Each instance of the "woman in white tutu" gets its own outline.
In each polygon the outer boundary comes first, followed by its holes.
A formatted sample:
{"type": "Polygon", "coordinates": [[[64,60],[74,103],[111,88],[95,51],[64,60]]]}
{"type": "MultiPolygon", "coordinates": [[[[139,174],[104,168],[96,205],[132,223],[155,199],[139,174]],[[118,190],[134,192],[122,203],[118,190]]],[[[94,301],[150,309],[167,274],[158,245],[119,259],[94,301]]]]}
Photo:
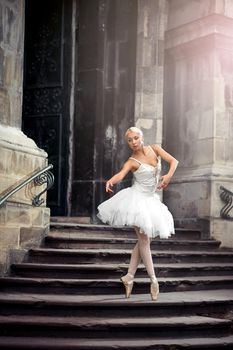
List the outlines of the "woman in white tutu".
{"type": "Polygon", "coordinates": [[[145,266],[151,281],[150,290],[152,300],[156,300],[159,293],[159,285],[155,275],[153,262],[150,247],[150,242],[153,237],[167,238],[174,234],[174,224],[172,216],[165,205],[161,201],[156,191],[167,187],[175,171],[178,164],[177,160],[158,145],[151,145],[145,146],[143,140],[143,134],[141,130],[135,127],[131,127],[126,131],[125,138],[132,152],[132,156],[125,162],[121,170],[106,182],[106,192],[113,193],[112,186],[119,182],[131,171],[133,174],[133,182],[132,186],[121,190],[109,199],[102,203],[98,207],[98,216],[102,222],[107,223],[113,226],[133,226],[135,230],[138,240],[132,252],[129,266],[127,274],[120,279],[124,285],[127,299],[130,297],[133,286],[134,275],[141,260],[145,266]],[[170,164],[168,173],[160,177],[161,165],[161,158],[170,164]]]}

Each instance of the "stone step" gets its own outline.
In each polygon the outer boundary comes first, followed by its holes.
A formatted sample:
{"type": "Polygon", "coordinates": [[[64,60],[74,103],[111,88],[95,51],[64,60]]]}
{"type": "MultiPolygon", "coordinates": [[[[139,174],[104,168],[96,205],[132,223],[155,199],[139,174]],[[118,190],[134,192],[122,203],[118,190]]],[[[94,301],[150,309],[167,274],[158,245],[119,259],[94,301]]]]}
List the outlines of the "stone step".
{"type": "MultiPolygon", "coordinates": [[[[119,279],[101,279],[97,280],[87,279],[60,279],[38,278],[8,277],[0,278],[1,290],[5,292],[11,291],[24,292],[54,293],[71,294],[86,294],[90,295],[99,294],[120,294],[124,293],[123,285],[119,279]]],[[[228,276],[210,276],[166,278],[158,278],[160,286],[160,291],[164,292],[192,290],[217,289],[233,289],[233,275],[228,276]]],[[[143,278],[135,280],[134,293],[146,293],[149,289],[148,278],[143,278]]]]}
{"type": "MultiPolygon", "coordinates": [[[[46,247],[64,249],[103,249],[123,249],[132,249],[136,243],[136,238],[125,238],[95,237],[75,237],[68,234],[62,233],[57,234],[52,234],[45,237],[45,243],[46,247]]],[[[164,240],[158,239],[154,239],[151,244],[151,249],[166,250],[216,250],[219,248],[220,242],[213,240],[202,240],[200,245],[200,240],[178,240],[170,239],[164,240]]]]}
{"type": "Polygon", "coordinates": [[[50,222],[53,223],[62,223],[79,224],[91,224],[91,218],[86,216],[73,217],[55,216],[57,217],[54,216],[50,217],[50,222]]]}
{"type": "MultiPolygon", "coordinates": [[[[131,250],[121,249],[123,250],[111,249],[66,249],[38,248],[36,249],[30,249],[29,254],[28,261],[31,262],[56,263],[85,264],[95,264],[111,262],[112,263],[128,264],[130,259],[131,250]]],[[[188,262],[197,263],[217,263],[225,263],[233,261],[233,251],[229,252],[220,250],[216,251],[186,251],[165,251],[152,250],[152,254],[154,262],[159,263],[184,263],[188,262]]]]}
{"type": "Polygon", "coordinates": [[[18,349],[49,350],[111,350],[115,349],[126,350],[154,350],[158,349],[165,350],[196,349],[200,350],[209,349],[214,349],[218,350],[227,349],[232,349],[233,345],[233,336],[217,337],[211,336],[213,337],[198,337],[180,338],[174,337],[171,339],[144,339],[146,338],[132,340],[128,339],[116,339],[115,337],[111,339],[104,339],[66,338],[42,337],[10,337],[5,336],[0,337],[0,348],[5,350],[12,349],[18,349]]]}
{"type": "MultiPolygon", "coordinates": [[[[60,264],[26,263],[21,263],[17,264],[12,264],[11,267],[12,274],[15,276],[29,277],[76,278],[80,279],[85,278],[93,279],[114,278],[118,278],[127,273],[128,265],[124,264],[90,264],[86,265],[82,264],[60,264]]],[[[233,263],[192,263],[178,263],[174,264],[154,264],[155,272],[158,277],[199,276],[218,276],[231,275],[233,270],[233,263]]],[[[136,277],[142,277],[146,275],[146,270],[144,266],[140,265],[137,271],[136,277]]]]}
{"type": "MultiPolygon", "coordinates": [[[[91,237],[95,237],[97,236],[103,238],[135,238],[135,233],[133,228],[125,227],[113,227],[106,225],[94,225],[90,224],[90,225],[71,223],[50,223],[50,232],[56,234],[62,233],[73,235],[77,237],[85,237],[83,238],[91,237]]],[[[175,235],[172,236],[171,239],[200,240],[203,235],[201,230],[195,229],[175,228],[175,235]]]]}
{"type": "Polygon", "coordinates": [[[233,278],[232,274],[233,260],[233,251],[218,249],[219,243],[205,238],[197,231],[181,230],[170,240],[155,239],[152,244],[153,256],[161,292],[156,302],[151,300],[149,292],[150,285],[144,268],[140,265],[136,278],[131,299],[125,299],[124,288],[119,278],[126,271],[135,238],[133,231],[127,228],[123,230],[109,228],[109,226],[96,227],[92,225],[58,223],[52,229],[45,241],[46,245],[60,244],[59,249],[48,247],[30,250],[27,262],[12,265],[12,270],[16,276],[0,279],[1,290],[0,294],[1,324],[0,348],[29,349],[102,349],[180,349],[186,347],[190,349],[232,348],[233,339],[229,337],[231,324],[233,299],[233,278]]]}
{"type": "Polygon", "coordinates": [[[18,293],[14,292],[9,293],[0,292],[0,303],[1,315],[47,315],[60,316],[69,315],[69,316],[104,317],[134,317],[132,318],[146,316],[150,317],[173,316],[201,315],[213,316],[221,318],[228,317],[231,313],[233,302],[233,295],[232,290],[209,290],[160,293],[157,302],[151,301],[148,289],[146,294],[136,294],[134,292],[128,300],[123,294],[97,295],[81,295],[59,294],[60,293],[50,294],[26,293],[22,292],[18,293]]]}
{"type": "Polygon", "coordinates": [[[118,339],[139,339],[144,337],[148,338],[152,337],[155,339],[170,339],[179,334],[183,337],[204,337],[213,336],[217,331],[217,337],[228,335],[232,323],[230,320],[201,316],[157,317],[138,317],[134,318],[124,317],[96,317],[64,316],[62,317],[54,316],[9,315],[11,316],[0,316],[0,323],[1,333],[5,336],[26,336],[30,333],[30,336],[47,336],[57,338],[63,337],[72,338],[77,338],[81,337],[89,339],[98,338],[110,339],[114,337],[118,339]]]}

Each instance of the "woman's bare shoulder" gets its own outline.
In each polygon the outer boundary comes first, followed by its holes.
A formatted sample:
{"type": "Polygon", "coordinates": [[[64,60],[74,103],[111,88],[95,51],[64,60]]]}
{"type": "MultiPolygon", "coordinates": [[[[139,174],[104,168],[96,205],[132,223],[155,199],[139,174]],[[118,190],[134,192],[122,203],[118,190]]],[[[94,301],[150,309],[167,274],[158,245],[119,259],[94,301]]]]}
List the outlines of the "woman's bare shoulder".
{"type": "Polygon", "coordinates": [[[124,165],[123,163],[123,168],[129,168],[131,171],[132,166],[133,166],[135,161],[130,157],[125,161],[124,165]]]}
{"type": "Polygon", "coordinates": [[[134,158],[129,157],[124,164],[124,167],[127,168],[131,171],[135,171],[138,167],[138,165],[139,161],[138,161],[134,158]]]}
{"type": "Polygon", "coordinates": [[[151,144],[150,146],[153,150],[155,152],[156,156],[159,156],[159,150],[162,148],[157,144],[151,144]]]}

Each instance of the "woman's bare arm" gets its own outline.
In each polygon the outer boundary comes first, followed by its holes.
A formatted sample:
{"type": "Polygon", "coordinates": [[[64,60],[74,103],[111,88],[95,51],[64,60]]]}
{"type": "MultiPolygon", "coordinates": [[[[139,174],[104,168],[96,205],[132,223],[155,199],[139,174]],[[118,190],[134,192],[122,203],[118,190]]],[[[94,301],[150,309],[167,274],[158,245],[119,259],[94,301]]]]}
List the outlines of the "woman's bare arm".
{"type": "Polygon", "coordinates": [[[168,185],[172,177],[173,176],[178,164],[179,163],[177,159],[175,159],[172,155],[167,152],[161,147],[157,145],[152,145],[152,147],[156,154],[169,163],[170,166],[169,169],[168,173],[164,175],[160,178],[160,184],[158,188],[159,189],[166,188],[168,185]]]}
{"type": "Polygon", "coordinates": [[[114,184],[115,184],[121,181],[128,173],[128,172],[132,170],[133,166],[132,167],[132,162],[129,160],[125,162],[121,170],[112,177],[106,182],[106,192],[113,192],[112,188],[114,184]]]}

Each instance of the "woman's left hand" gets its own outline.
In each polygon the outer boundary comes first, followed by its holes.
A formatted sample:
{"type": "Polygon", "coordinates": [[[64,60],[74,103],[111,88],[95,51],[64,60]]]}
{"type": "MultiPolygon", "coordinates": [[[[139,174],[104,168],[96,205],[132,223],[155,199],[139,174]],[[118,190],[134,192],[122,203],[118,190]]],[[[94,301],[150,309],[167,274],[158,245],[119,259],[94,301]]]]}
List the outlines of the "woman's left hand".
{"type": "Polygon", "coordinates": [[[167,187],[171,179],[172,178],[168,175],[165,175],[161,176],[161,177],[159,181],[159,184],[157,188],[160,190],[161,189],[163,189],[167,187]]]}
{"type": "Polygon", "coordinates": [[[113,193],[112,186],[113,188],[113,185],[111,181],[109,179],[106,183],[106,192],[109,193],[113,193]]]}

